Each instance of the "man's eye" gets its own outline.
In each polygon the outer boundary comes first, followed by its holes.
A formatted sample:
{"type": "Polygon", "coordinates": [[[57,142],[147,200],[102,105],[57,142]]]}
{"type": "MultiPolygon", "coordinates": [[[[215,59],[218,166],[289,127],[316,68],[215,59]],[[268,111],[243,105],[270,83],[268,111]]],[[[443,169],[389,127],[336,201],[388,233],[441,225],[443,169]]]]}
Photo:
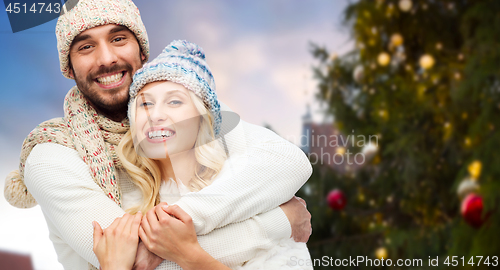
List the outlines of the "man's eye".
{"type": "Polygon", "coordinates": [[[82,50],[87,50],[91,48],[93,46],[89,45],[85,45],[87,46],[83,46],[79,49],[82,50]]]}
{"type": "Polygon", "coordinates": [[[122,37],[118,37],[113,40],[114,42],[118,42],[123,40],[126,39],[122,37]]]}

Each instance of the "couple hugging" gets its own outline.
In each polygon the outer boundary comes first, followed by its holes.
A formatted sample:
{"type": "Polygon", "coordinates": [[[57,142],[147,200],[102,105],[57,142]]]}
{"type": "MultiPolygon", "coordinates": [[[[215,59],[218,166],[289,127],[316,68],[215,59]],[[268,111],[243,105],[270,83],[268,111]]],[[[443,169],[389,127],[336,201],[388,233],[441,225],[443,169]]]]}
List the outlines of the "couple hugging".
{"type": "Polygon", "coordinates": [[[267,129],[234,119],[227,108],[217,99],[214,81],[201,47],[186,41],[175,41],[168,45],[157,58],[147,64],[149,49],[148,38],[137,7],[129,0],[82,0],[58,19],[56,32],[61,70],[64,76],[75,80],[76,84],[67,94],[64,104],[64,117],[43,122],[29,134],[23,145],[19,170],[11,173],[6,179],[5,196],[12,205],[25,208],[40,204],[46,220],[54,247],[65,269],[224,269],[312,269],[292,262],[311,259],[305,244],[311,232],[310,217],[303,200],[294,197],[295,192],[306,182],[311,173],[311,166],[301,150],[267,129]]]}

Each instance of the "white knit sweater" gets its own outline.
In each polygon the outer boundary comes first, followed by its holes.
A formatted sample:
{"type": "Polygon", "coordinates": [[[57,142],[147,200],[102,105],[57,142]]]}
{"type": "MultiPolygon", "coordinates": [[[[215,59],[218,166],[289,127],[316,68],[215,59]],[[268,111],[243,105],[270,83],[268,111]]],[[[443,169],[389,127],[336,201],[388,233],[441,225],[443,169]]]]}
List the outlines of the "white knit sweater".
{"type": "MultiPolygon", "coordinates": [[[[278,206],[289,200],[306,181],[312,172],[310,164],[303,152],[292,144],[266,129],[240,121],[237,128],[224,137],[230,156],[238,160],[217,177],[213,184],[198,192],[196,196],[184,196],[176,203],[193,218],[199,241],[203,248],[219,261],[231,267],[235,267],[252,258],[260,251],[270,249],[283,238],[290,237],[291,229],[286,216],[278,206]]],[[[93,239],[91,222],[95,220],[105,228],[110,225],[115,218],[123,215],[124,211],[109,199],[94,182],[86,165],[76,151],[56,144],[38,144],[32,151],[26,163],[25,174],[25,183],[43,211],[58,258],[66,269],[87,269],[87,261],[98,267],[98,262],[92,250],[93,239]]],[[[126,173],[118,171],[118,184],[123,185],[124,201],[127,195],[126,173]]],[[[175,264],[165,261],[156,269],[180,269],[175,264]]]]}

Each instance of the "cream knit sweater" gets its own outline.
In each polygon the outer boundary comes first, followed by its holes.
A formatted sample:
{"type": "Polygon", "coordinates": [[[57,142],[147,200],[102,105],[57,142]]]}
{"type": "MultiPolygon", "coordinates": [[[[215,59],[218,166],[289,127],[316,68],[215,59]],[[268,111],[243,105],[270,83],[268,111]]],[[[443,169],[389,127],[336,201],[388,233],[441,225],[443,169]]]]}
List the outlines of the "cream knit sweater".
{"type": "MultiPolygon", "coordinates": [[[[268,249],[277,243],[280,239],[291,236],[291,229],[285,215],[278,206],[290,199],[309,177],[312,172],[310,164],[303,152],[298,148],[267,129],[240,121],[236,129],[225,136],[226,144],[231,157],[238,157],[239,162],[233,164],[217,177],[213,184],[198,192],[196,196],[184,196],[176,203],[193,218],[199,241],[203,248],[218,260],[231,267],[235,267],[252,258],[260,251],[268,249]]],[[[109,226],[115,218],[123,215],[125,211],[111,201],[93,181],[88,168],[76,151],[60,145],[48,143],[37,145],[32,151],[26,163],[25,176],[26,185],[41,207],[47,222],[52,240],[60,261],[66,269],[87,269],[87,261],[98,267],[98,262],[92,250],[92,228],[91,223],[94,219],[104,227],[109,226]]],[[[126,200],[126,189],[135,187],[126,184],[128,177],[123,171],[119,171],[118,178],[124,192],[123,199],[126,200]]],[[[165,261],[156,269],[180,269],[175,264],[165,261]]]]}

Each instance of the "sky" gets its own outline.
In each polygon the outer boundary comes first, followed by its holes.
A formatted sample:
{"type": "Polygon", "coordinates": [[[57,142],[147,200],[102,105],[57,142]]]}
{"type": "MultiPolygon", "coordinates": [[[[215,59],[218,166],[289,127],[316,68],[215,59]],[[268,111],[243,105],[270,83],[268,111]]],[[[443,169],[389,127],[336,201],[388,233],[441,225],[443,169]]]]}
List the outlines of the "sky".
{"type": "MultiPolygon", "coordinates": [[[[310,52],[311,43],[326,47],[330,52],[341,55],[352,49],[353,44],[346,29],[342,25],[342,13],[347,4],[347,0],[257,0],[253,1],[233,0],[136,0],[136,4],[140,11],[149,36],[151,60],[157,56],[165,46],[175,39],[184,39],[198,44],[204,49],[207,61],[215,78],[218,98],[248,122],[259,125],[269,125],[280,135],[298,145],[301,128],[301,117],[306,111],[306,105],[311,104],[315,121],[322,121],[321,109],[314,98],[317,83],[312,76],[312,67],[317,64],[310,52]]],[[[51,118],[63,116],[63,100],[66,93],[74,85],[74,81],[64,78],[60,71],[54,31],[56,20],[13,34],[6,13],[3,9],[0,13],[0,74],[1,78],[0,121],[0,184],[4,185],[4,177],[18,166],[19,155],[22,143],[27,134],[38,124],[51,118]]],[[[0,200],[0,250],[13,251],[31,255],[36,269],[61,269],[48,237],[48,232],[40,207],[24,210],[11,207],[2,196],[0,200]]]]}

